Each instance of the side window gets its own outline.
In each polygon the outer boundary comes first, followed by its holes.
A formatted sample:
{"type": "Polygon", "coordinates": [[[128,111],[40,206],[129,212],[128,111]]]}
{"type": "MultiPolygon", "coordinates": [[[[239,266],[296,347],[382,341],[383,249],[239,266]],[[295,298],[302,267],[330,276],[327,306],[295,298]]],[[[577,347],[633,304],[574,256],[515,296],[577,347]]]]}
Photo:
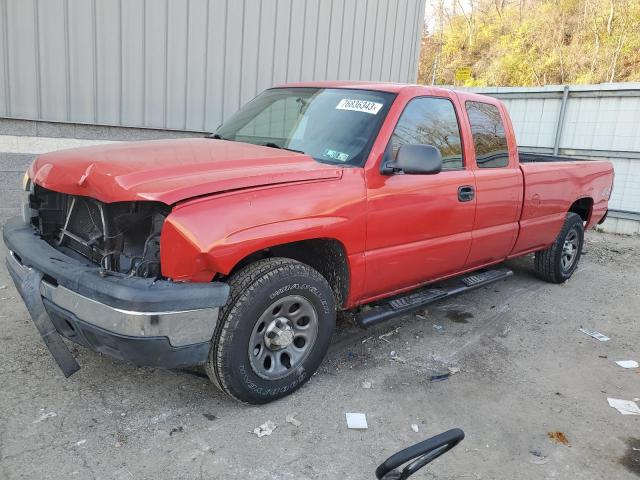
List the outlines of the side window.
{"type": "Polygon", "coordinates": [[[441,98],[424,97],[411,100],[403,112],[391,137],[392,153],[394,160],[400,147],[406,144],[422,144],[435,146],[440,149],[443,159],[443,170],[463,169],[462,149],[459,125],[452,102],[447,99],[441,98]]]}
{"type": "Polygon", "coordinates": [[[465,104],[471,127],[473,141],[476,154],[476,161],[479,168],[496,168],[508,166],[509,160],[508,146],[504,128],[499,110],[495,105],[479,102],[472,102],[470,101],[465,104]]]}

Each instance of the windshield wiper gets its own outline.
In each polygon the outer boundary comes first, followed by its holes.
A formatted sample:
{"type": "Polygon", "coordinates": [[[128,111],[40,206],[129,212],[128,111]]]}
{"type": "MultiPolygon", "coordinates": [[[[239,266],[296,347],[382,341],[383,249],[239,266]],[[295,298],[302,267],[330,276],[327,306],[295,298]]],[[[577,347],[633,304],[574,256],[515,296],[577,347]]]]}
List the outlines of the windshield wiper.
{"type": "Polygon", "coordinates": [[[300,150],[297,150],[281,146],[273,142],[268,142],[262,145],[273,148],[282,149],[283,149],[297,153],[305,154],[305,152],[300,150]]]}
{"type": "Polygon", "coordinates": [[[229,140],[229,139],[221,137],[219,134],[215,133],[208,135],[204,138],[216,139],[225,140],[229,140]]]}

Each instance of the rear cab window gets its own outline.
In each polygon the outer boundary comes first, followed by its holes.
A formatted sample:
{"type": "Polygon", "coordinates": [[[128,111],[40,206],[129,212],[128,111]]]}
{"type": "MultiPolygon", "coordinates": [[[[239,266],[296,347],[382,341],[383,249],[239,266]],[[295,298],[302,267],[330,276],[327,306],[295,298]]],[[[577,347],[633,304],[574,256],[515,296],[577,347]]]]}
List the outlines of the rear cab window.
{"type": "Polygon", "coordinates": [[[503,123],[499,109],[494,105],[482,102],[472,101],[467,101],[465,105],[471,129],[476,158],[476,163],[479,168],[502,168],[509,166],[509,154],[507,140],[503,123]]]}
{"type": "Polygon", "coordinates": [[[416,97],[409,102],[402,113],[392,135],[390,143],[392,159],[395,159],[398,151],[402,145],[411,144],[431,145],[438,148],[442,154],[443,164],[443,170],[459,170],[464,168],[462,149],[461,134],[458,121],[453,103],[448,98],[430,97],[416,97]]]}

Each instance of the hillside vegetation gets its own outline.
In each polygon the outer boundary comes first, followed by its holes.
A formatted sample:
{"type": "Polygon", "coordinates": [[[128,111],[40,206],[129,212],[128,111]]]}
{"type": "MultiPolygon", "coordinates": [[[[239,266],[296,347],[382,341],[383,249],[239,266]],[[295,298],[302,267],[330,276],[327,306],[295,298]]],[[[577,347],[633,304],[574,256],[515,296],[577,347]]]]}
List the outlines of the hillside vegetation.
{"type": "Polygon", "coordinates": [[[640,81],[640,0],[432,0],[433,12],[432,32],[424,30],[419,68],[419,83],[476,86],[529,86],[536,85],[640,81]],[[471,79],[455,80],[456,69],[469,66],[472,70],[471,79]]]}

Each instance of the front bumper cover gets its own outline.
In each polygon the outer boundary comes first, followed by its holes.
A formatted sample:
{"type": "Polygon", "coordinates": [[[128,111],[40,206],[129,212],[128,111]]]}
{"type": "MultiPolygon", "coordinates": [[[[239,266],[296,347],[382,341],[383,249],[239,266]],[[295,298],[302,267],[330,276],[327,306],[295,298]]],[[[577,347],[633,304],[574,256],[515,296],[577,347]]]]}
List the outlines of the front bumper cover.
{"type": "Polygon", "coordinates": [[[36,235],[32,227],[17,217],[8,221],[3,228],[4,241],[10,251],[6,260],[8,269],[44,341],[67,377],[79,368],[61,339],[61,335],[74,342],[99,352],[143,366],[172,368],[202,364],[206,361],[219,310],[227,301],[229,286],[221,282],[205,283],[178,283],[113,274],[101,275],[98,266],[63,254],[36,235]]]}

